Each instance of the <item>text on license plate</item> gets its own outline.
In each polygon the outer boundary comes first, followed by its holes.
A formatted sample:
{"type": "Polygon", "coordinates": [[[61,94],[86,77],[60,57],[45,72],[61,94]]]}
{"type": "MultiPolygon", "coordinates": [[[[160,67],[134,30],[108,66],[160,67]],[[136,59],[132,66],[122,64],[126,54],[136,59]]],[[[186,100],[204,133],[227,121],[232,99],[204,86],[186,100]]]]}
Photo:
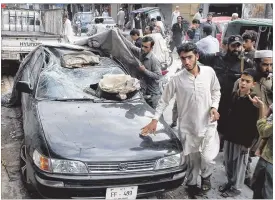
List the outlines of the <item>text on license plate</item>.
{"type": "Polygon", "coordinates": [[[138,186],[130,186],[132,187],[127,187],[111,188],[107,188],[106,193],[106,199],[114,200],[123,199],[136,199],[137,194],[138,186]]]}

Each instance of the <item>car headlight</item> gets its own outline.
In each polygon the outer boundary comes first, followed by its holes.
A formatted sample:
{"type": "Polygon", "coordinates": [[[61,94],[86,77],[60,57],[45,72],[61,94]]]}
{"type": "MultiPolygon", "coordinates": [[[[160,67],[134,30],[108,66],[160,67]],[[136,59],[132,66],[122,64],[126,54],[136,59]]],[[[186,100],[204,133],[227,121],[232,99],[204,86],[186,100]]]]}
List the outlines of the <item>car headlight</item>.
{"type": "Polygon", "coordinates": [[[182,159],[181,154],[176,154],[174,155],[168,156],[160,159],[158,160],[157,161],[155,166],[155,170],[157,170],[171,168],[180,166],[182,163],[182,159]]]}
{"type": "Polygon", "coordinates": [[[42,155],[36,150],[35,150],[33,154],[33,160],[36,166],[42,170],[47,172],[58,173],[66,174],[81,173],[89,173],[85,164],[79,161],[63,160],[47,158],[46,156],[42,155]]]}

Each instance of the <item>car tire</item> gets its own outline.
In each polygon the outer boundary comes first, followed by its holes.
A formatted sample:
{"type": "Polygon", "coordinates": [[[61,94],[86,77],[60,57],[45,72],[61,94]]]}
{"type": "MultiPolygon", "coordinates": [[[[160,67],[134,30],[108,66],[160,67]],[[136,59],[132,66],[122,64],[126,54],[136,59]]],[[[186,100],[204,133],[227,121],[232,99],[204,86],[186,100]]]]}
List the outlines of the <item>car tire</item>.
{"type": "Polygon", "coordinates": [[[29,180],[28,179],[27,172],[28,174],[27,170],[27,166],[26,162],[27,156],[26,157],[27,153],[27,150],[24,139],[20,148],[20,176],[23,183],[23,184],[29,193],[34,193],[36,191],[29,180]]]}

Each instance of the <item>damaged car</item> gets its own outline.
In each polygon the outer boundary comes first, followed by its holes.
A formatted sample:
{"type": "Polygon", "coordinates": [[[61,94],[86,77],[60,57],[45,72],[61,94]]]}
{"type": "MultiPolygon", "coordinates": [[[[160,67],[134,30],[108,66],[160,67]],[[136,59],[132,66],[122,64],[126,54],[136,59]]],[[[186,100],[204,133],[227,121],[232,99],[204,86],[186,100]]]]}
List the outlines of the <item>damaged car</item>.
{"type": "MultiPolygon", "coordinates": [[[[166,122],[161,118],[155,135],[140,136],[141,129],[150,121],[154,114],[154,110],[147,104],[138,88],[122,94],[107,91],[106,86],[110,87],[110,81],[103,81],[107,79],[125,78],[131,86],[138,85],[133,72],[134,67],[129,62],[127,67],[124,60],[109,51],[98,41],[96,45],[101,48],[89,48],[70,45],[63,45],[53,46],[41,45],[29,54],[22,63],[16,76],[14,86],[9,103],[21,102],[23,117],[24,140],[20,152],[20,169],[23,181],[28,190],[37,192],[44,198],[95,198],[118,199],[134,199],[165,192],[177,188],[183,183],[186,168],[182,154],[182,145],[178,138],[166,122]]],[[[109,40],[104,36],[104,42],[109,40]]],[[[118,34],[111,31],[109,34],[118,34]]]]}

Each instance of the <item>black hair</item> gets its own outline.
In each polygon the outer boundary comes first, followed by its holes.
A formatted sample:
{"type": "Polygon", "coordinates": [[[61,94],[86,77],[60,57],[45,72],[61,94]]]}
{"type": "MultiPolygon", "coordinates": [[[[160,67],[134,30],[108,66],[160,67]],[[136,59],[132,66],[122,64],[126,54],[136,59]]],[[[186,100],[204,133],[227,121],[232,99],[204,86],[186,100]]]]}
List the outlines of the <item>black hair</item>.
{"type": "Polygon", "coordinates": [[[227,45],[228,43],[228,39],[224,38],[222,42],[223,45],[227,45]]]}
{"type": "Polygon", "coordinates": [[[182,16],[178,16],[177,19],[180,17],[183,21],[183,17],[182,16]]]}
{"type": "Polygon", "coordinates": [[[203,10],[203,8],[198,9],[201,10],[203,10]]]}
{"type": "Polygon", "coordinates": [[[156,17],[157,21],[161,21],[161,16],[158,16],[156,17]]]}
{"type": "Polygon", "coordinates": [[[147,42],[151,42],[151,47],[153,47],[155,42],[154,41],[152,37],[143,37],[142,42],[142,43],[147,42]]]}
{"type": "Polygon", "coordinates": [[[245,69],[242,73],[242,75],[248,75],[252,77],[254,82],[257,82],[258,76],[258,74],[256,70],[252,68],[247,68],[249,69],[245,69]]]}
{"type": "Polygon", "coordinates": [[[253,42],[254,40],[256,43],[257,37],[258,35],[256,31],[252,30],[249,30],[245,31],[242,35],[243,40],[249,39],[253,42]]]}
{"type": "Polygon", "coordinates": [[[132,36],[136,35],[140,36],[140,34],[139,30],[135,29],[134,29],[130,31],[130,35],[132,36]]]}
{"type": "Polygon", "coordinates": [[[208,25],[207,25],[203,27],[203,32],[206,33],[207,36],[212,34],[212,27],[208,25]]]}
{"type": "Polygon", "coordinates": [[[182,44],[177,48],[177,52],[180,56],[181,52],[186,52],[186,53],[191,51],[195,54],[198,54],[199,51],[197,45],[195,43],[191,42],[187,42],[187,43],[182,44]]]}
{"type": "Polygon", "coordinates": [[[101,18],[99,19],[100,23],[103,23],[105,21],[103,20],[105,19],[101,18]]]}
{"type": "Polygon", "coordinates": [[[95,22],[97,25],[100,21],[99,18],[95,18],[95,22]]]}
{"type": "Polygon", "coordinates": [[[155,18],[152,18],[151,21],[152,22],[156,20],[155,18]]]}
{"type": "Polygon", "coordinates": [[[154,30],[154,26],[146,26],[145,28],[149,27],[149,30],[152,32],[154,30]]]}
{"type": "Polygon", "coordinates": [[[196,19],[195,19],[191,21],[193,22],[191,23],[196,24],[200,24],[200,20],[196,19]]]}

